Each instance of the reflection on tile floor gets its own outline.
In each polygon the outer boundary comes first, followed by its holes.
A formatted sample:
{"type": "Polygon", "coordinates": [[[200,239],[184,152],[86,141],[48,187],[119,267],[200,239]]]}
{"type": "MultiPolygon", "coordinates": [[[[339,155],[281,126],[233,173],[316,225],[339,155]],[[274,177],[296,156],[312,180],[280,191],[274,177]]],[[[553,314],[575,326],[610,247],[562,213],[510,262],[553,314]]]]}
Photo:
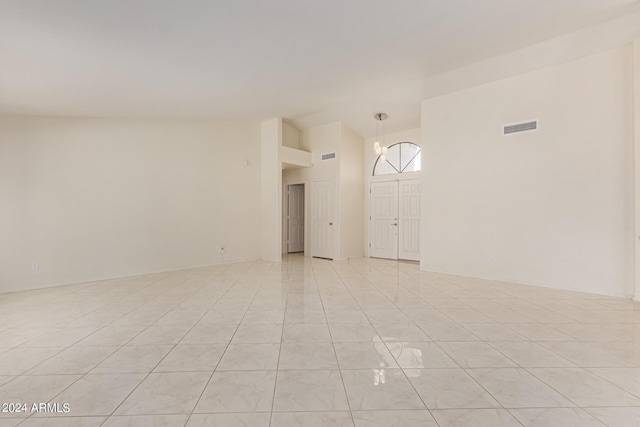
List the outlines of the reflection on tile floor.
{"type": "Polygon", "coordinates": [[[250,427],[289,426],[381,427],[388,426],[640,426],[640,303],[622,299],[418,271],[417,264],[368,259],[332,262],[293,255],[281,263],[256,261],[0,295],[0,403],[27,403],[27,411],[0,412],[0,426],[246,426],[250,427]],[[51,403],[44,411],[31,411],[34,403],[51,403]]]}

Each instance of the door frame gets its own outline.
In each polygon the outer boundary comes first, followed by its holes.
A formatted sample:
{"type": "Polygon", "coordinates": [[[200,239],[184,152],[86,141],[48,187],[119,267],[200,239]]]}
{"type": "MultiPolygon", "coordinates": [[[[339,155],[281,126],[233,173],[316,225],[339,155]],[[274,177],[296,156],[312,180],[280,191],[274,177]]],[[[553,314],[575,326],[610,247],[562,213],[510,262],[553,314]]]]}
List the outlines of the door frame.
{"type": "Polygon", "coordinates": [[[309,254],[311,257],[334,260],[339,259],[338,246],[340,236],[339,235],[339,189],[337,186],[336,179],[330,178],[325,179],[319,179],[311,181],[309,191],[310,194],[308,206],[309,207],[308,216],[305,216],[305,222],[309,217],[309,222],[308,222],[310,229],[305,238],[305,242],[309,241],[309,254]],[[333,195],[333,205],[332,234],[333,240],[331,250],[331,257],[322,257],[314,254],[314,232],[313,227],[315,227],[313,214],[314,208],[314,190],[316,185],[322,182],[330,182],[331,184],[333,195]]]}
{"type": "MultiPolygon", "coordinates": [[[[307,244],[307,194],[306,183],[304,182],[299,182],[285,183],[284,188],[286,196],[283,208],[283,253],[289,254],[289,248],[289,201],[290,203],[289,194],[290,196],[289,190],[291,186],[302,186],[303,192],[303,242],[304,240],[302,253],[304,255],[307,244]]],[[[300,253],[299,251],[294,253],[300,253]]]]}
{"type": "MultiPolygon", "coordinates": [[[[370,253],[371,235],[371,220],[372,216],[371,207],[371,188],[373,184],[395,182],[398,186],[398,206],[401,203],[400,187],[400,183],[404,181],[420,181],[421,184],[420,172],[411,172],[400,178],[396,177],[395,179],[384,179],[385,175],[372,177],[377,179],[369,180],[368,184],[369,190],[366,194],[366,202],[367,210],[365,219],[368,223],[368,227],[365,227],[367,231],[367,240],[365,243],[365,249],[366,257],[371,258],[378,258],[376,257],[372,257],[370,253]]],[[[400,242],[400,205],[398,208],[398,228],[397,232],[398,256],[397,260],[401,260],[406,261],[400,257],[400,250],[399,246],[400,242]]],[[[420,200],[422,197],[422,193],[420,190],[420,200]]],[[[418,239],[422,238],[418,235],[418,239]]],[[[422,209],[421,204],[419,209],[422,209]]],[[[423,226],[420,223],[420,228],[423,226]]],[[[405,260],[408,261],[415,261],[413,260],[405,260]]]]}
{"type": "Polygon", "coordinates": [[[305,241],[304,248],[305,256],[309,247],[307,244],[309,234],[308,223],[309,213],[308,195],[309,182],[305,181],[292,181],[290,182],[283,182],[282,187],[282,197],[281,201],[282,207],[282,249],[281,248],[282,255],[286,255],[288,250],[287,244],[288,222],[287,217],[288,209],[288,199],[287,190],[289,185],[304,185],[304,233],[305,241]]]}
{"type": "Polygon", "coordinates": [[[399,185],[398,181],[392,180],[387,181],[371,182],[369,186],[369,215],[368,226],[369,232],[368,253],[369,257],[373,258],[390,259],[397,260],[399,253],[399,185]],[[392,220],[388,220],[391,222],[395,221],[395,224],[390,223],[389,226],[383,234],[387,237],[390,244],[395,240],[395,248],[393,250],[385,251],[389,253],[371,255],[372,245],[372,233],[374,226],[372,206],[374,201],[373,192],[373,186],[382,185],[388,187],[395,187],[395,207],[392,203],[387,206],[391,209],[395,209],[395,218],[392,220]],[[392,236],[391,232],[395,233],[395,239],[392,236]],[[393,252],[395,252],[395,259],[393,256],[393,252]],[[390,227],[395,225],[395,229],[390,227]]]}

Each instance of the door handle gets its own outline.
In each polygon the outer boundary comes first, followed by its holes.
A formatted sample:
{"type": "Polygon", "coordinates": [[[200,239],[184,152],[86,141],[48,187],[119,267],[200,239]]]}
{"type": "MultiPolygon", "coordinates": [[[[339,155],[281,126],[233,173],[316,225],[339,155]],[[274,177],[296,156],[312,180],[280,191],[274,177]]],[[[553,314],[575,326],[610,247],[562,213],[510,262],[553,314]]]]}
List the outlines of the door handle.
{"type": "Polygon", "coordinates": [[[399,225],[397,224],[399,223],[393,223],[390,225],[395,226],[399,225]]]}
{"type": "Polygon", "coordinates": [[[329,222],[329,225],[332,226],[333,224],[333,222],[329,222]]]}

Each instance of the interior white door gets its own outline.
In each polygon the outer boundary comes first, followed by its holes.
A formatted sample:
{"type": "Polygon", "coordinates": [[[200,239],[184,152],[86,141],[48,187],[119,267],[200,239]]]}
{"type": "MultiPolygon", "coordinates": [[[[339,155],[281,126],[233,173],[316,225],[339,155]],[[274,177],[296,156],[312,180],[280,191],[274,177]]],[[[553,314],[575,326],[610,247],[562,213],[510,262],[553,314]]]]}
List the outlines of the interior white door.
{"type": "Polygon", "coordinates": [[[370,189],[370,243],[369,256],[374,257],[393,259],[398,259],[398,181],[386,182],[372,183],[370,189]]]}
{"type": "Polygon", "coordinates": [[[399,181],[399,219],[398,258],[401,259],[418,261],[420,258],[420,248],[419,244],[420,236],[420,180],[408,180],[406,181],[399,181]]]}
{"type": "Polygon", "coordinates": [[[311,245],[313,257],[333,259],[334,255],[335,228],[334,221],[335,198],[334,181],[329,180],[327,181],[318,181],[312,182],[312,204],[311,208],[312,214],[312,240],[311,245]]]}
{"type": "Polygon", "coordinates": [[[295,185],[289,185],[288,187],[287,228],[287,252],[289,253],[304,252],[304,184],[297,184],[295,185]]]}

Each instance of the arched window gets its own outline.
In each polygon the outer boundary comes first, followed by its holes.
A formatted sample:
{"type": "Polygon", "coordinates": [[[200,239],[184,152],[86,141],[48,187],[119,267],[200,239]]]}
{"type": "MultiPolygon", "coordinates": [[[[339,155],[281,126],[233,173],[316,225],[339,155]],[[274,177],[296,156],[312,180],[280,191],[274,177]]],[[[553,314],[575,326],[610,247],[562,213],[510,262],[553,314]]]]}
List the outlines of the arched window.
{"type": "Polygon", "coordinates": [[[386,155],[379,155],[375,163],[373,170],[373,176],[400,173],[421,171],[421,148],[416,144],[409,142],[400,142],[390,145],[387,149],[386,155]]]}

